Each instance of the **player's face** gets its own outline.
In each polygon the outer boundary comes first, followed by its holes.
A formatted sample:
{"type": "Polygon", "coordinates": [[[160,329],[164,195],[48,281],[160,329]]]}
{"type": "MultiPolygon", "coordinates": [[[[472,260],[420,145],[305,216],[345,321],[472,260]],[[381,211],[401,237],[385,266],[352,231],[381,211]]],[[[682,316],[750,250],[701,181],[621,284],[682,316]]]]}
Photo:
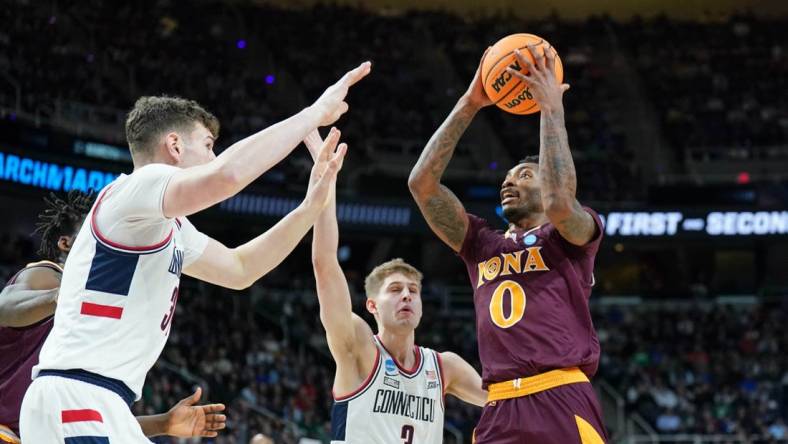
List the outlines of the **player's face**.
{"type": "Polygon", "coordinates": [[[380,290],[373,302],[380,322],[386,329],[401,329],[414,330],[418,325],[422,315],[421,286],[419,282],[401,273],[393,273],[385,278],[380,290]]]}
{"type": "Polygon", "coordinates": [[[201,165],[205,164],[215,159],[214,148],[215,138],[205,126],[197,122],[194,129],[183,137],[183,143],[180,157],[177,166],[184,168],[201,165]]]}
{"type": "Polygon", "coordinates": [[[57,244],[58,248],[64,257],[67,256],[75,241],[78,233],[81,227],[84,222],[84,215],[82,220],[74,225],[73,230],[71,235],[65,235],[60,237],[57,244]]]}
{"type": "Polygon", "coordinates": [[[500,196],[504,215],[510,222],[514,222],[532,213],[543,212],[542,202],[538,174],[538,164],[532,163],[523,163],[517,165],[508,172],[501,187],[500,196]]]}

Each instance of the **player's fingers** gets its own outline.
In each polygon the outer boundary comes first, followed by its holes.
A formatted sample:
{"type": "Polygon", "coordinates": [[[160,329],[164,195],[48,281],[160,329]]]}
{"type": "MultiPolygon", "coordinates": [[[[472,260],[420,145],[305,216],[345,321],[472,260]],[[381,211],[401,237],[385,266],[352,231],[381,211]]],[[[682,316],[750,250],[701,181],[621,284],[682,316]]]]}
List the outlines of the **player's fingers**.
{"type": "Polygon", "coordinates": [[[342,101],[338,106],[337,109],[337,113],[335,117],[335,120],[339,119],[342,115],[348,111],[349,107],[349,106],[346,102],[342,101]]]}
{"type": "Polygon", "coordinates": [[[556,52],[552,46],[549,46],[544,48],[545,65],[548,72],[551,73],[555,73],[555,60],[556,52]]]}
{"type": "Polygon", "coordinates": [[[371,72],[371,61],[365,61],[355,68],[349,71],[340,79],[339,83],[341,84],[346,88],[348,88],[356,83],[362,79],[371,72]]]}
{"type": "Polygon", "coordinates": [[[491,46],[488,46],[486,50],[484,52],[480,60],[479,64],[477,68],[477,74],[481,72],[484,61],[491,48],[491,46]]]}
{"type": "Polygon", "coordinates": [[[184,405],[190,406],[195,404],[198,403],[200,398],[202,394],[202,390],[201,387],[197,387],[194,393],[190,396],[182,401],[184,405]]]}
{"type": "Polygon", "coordinates": [[[206,415],[206,423],[210,428],[218,427],[226,422],[226,415],[213,413],[206,415]]]}
{"type": "Polygon", "coordinates": [[[539,51],[539,47],[535,45],[528,45],[528,49],[532,56],[534,61],[534,65],[536,66],[537,70],[544,70],[545,64],[544,56],[543,52],[539,51]]]}
{"type": "Polygon", "coordinates": [[[332,127],[328,135],[321,146],[320,151],[317,158],[321,161],[326,161],[330,159],[331,155],[334,151],[338,142],[341,133],[340,130],[335,127],[332,127]]]}
{"type": "Polygon", "coordinates": [[[222,415],[218,415],[217,411],[218,412],[220,412],[225,410],[225,405],[220,403],[215,403],[217,404],[209,404],[201,406],[200,406],[205,413],[210,415],[213,416],[224,416],[222,415]]]}
{"type": "Polygon", "coordinates": [[[533,76],[524,74],[510,67],[505,68],[510,74],[526,83],[528,85],[529,85],[533,84],[533,80],[534,80],[533,76]]]}
{"type": "Polygon", "coordinates": [[[318,129],[316,129],[311,132],[305,137],[304,142],[312,156],[313,160],[315,160],[318,151],[322,145],[323,141],[318,129]]]}
{"type": "Polygon", "coordinates": [[[567,91],[571,88],[571,85],[569,84],[562,84],[560,87],[562,93],[566,92],[567,91]]]}
{"type": "Polygon", "coordinates": [[[522,66],[526,68],[529,75],[536,74],[537,70],[529,57],[522,53],[519,49],[515,49],[514,52],[515,56],[522,66]]]}
{"type": "Polygon", "coordinates": [[[341,170],[344,160],[348,148],[346,143],[341,143],[338,147],[331,160],[336,162],[336,171],[341,170]]]}
{"type": "Polygon", "coordinates": [[[207,437],[211,438],[216,437],[218,436],[218,432],[212,431],[205,431],[199,436],[203,437],[207,437]]]}

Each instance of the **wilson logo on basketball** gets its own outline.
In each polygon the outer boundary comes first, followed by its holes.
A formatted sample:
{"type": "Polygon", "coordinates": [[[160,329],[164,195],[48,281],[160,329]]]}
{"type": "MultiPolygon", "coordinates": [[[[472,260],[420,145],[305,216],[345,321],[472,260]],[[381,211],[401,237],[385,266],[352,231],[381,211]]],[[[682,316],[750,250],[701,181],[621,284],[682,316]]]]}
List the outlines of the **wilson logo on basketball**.
{"type": "Polygon", "coordinates": [[[526,100],[531,100],[534,98],[527,87],[520,93],[520,94],[511,101],[505,102],[505,106],[508,108],[513,108],[517,106],[521,103],[526,100]]]}

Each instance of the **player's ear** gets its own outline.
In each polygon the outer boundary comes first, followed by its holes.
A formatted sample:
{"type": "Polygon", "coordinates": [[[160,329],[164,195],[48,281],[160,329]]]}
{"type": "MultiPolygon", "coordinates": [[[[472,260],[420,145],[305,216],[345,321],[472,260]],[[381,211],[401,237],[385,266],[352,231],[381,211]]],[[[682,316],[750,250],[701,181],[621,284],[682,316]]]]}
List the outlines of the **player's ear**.
{"type": "Polygon", "coordinates": [[[58,249],[62,252],[66,253],[69,252],[73,244],[73,237],[71,236],[60,236],[57,243],[58,249]]]}
{"type": "Polygon", "coordinates": [[[166,157],[176,163],[179,161],[183,152],[183,140],[178,133],[170,132],[165,137],[164,143],[165,145],[165,153],[166,157]]]}
{"type": "Polygon", "coordinates": [[[375,301],[371,298],[367,298],[366,301],[365,305],[368,312],[374,315],[375,314],[377,313],[376,301],[375,301]]]}

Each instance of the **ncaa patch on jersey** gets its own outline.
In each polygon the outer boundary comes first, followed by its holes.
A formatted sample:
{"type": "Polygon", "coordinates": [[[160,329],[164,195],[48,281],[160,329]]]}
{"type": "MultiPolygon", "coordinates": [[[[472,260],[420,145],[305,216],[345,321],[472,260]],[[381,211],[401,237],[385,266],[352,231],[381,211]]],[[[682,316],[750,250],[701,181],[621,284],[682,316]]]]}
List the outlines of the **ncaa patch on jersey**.
{"type": "Polygon", "coordinates": [[[384,363],[385,367],[385,374],[388,376],[395,376],[398,374],[398,370],[392,358],[387,358],[384,363]]]}
{"type": "Polygon", "coordinates": [[[529,234],[523,238],[523,242],[526,246],[530,246],[535,244],[537,240],[536,236],[532,234],[529,234]]]}

